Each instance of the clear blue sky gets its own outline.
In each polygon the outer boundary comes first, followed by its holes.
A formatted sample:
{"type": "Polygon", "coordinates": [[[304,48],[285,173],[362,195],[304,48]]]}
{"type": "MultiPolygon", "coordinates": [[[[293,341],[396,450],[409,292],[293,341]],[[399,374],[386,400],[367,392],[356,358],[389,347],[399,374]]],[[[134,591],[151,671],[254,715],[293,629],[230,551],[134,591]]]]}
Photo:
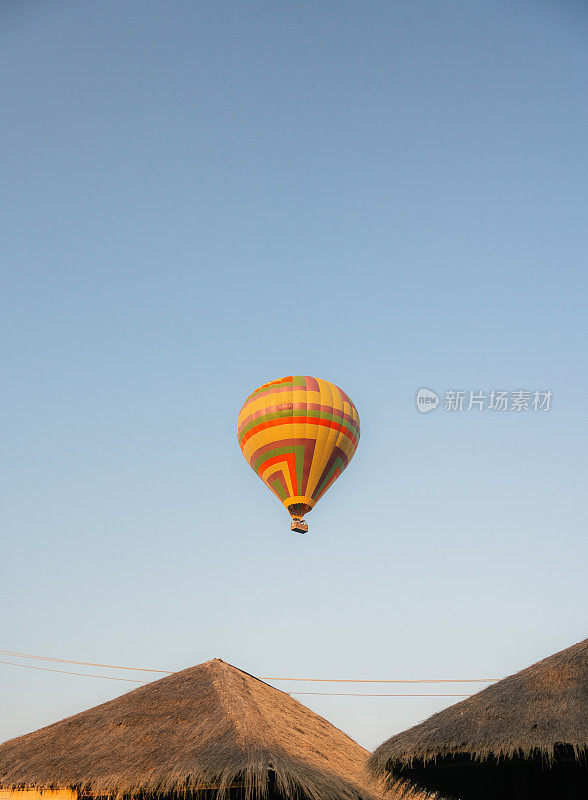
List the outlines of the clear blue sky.
{"type": "MultiPolygon", "coordinates": [[[[176,670],[218,656],[259,676],[410,678],[503,676],[586,636],[587,317],[588,13],[583,2],[455,0],[251,2],[9,0],[0,4],[1,224],[0,344],[2,355],[0,649],[176,670]],[[244,398],[260,383],[294,373],[322,376],[345,388],[360,410],[363,440],[350,467],[309,517],[310,536],[291,536],[286,513],[244,462],[236,441],[235,420],[244,398]],[[416,413],[414,396],[421,385],[437,390],[550,389],[554,394],[550,413],[416,413]]],[[[0,666],[0,741],[123,693],[131,684],[0,666]]],[[[368,748],[454,701],[443,698],[300,697],[368,748]]]]}

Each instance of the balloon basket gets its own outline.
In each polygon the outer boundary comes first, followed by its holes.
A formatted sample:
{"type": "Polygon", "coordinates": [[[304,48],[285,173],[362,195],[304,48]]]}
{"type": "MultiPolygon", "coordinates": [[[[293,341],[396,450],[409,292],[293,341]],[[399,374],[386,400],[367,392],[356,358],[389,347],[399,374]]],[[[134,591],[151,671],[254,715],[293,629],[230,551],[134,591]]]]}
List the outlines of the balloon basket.
{"type": "Polygon", "coordinates": [[[303,519],[301,519],[294,517],[291,523],[291,531],[299,533],[304,534],[308,532],[308,526],[307,522],[303,519]]]}

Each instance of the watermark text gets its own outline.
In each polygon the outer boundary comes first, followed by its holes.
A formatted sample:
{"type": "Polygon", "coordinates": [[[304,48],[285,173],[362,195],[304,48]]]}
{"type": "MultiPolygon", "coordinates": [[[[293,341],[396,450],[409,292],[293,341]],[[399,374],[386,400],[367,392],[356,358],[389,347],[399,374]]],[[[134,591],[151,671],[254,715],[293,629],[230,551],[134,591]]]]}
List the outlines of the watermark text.
{"type": "Polygon", "coordinates": [[[440,407],[447,412],[476,412],[488,411],[497,413],[508,412],[520,413],[525,412],[548,412],[551,408],[553,393],[549,390],[532,390],[518,389],[510,391],[506,390],[492,390],[488,391],[476,390],[449,389],[441,395],[428,388],[423,387],[416,393],[416,402],[417,410],[422,413],[427,413],[440,407]]]}

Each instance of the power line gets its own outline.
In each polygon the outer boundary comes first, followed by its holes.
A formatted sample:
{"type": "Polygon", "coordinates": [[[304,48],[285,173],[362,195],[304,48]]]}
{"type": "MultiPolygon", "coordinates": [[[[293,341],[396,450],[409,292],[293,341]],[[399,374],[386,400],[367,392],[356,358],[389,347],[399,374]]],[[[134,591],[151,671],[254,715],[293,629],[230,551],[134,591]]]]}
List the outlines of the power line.
{"type": "Polygon", "coordinates": [[[37,666],[32,665],[20,664],[13,662],[0,660],[0,663],[18,667],[55,672],[72,675],[107,679],[112,680],[138,683],[142,684],[146,682],[133,679],[101,675],[96,675],[84,673],[68,671],[37,666]]]}
{"type": "MultiPolygon", "coordinates": [[[[371,683],[384,684],[388,683],[401,684],[410,684],[414,683],[423,684],[448,683],[473,683],[494,682],[500,680],[499,678],[437,679],[365,679],[315,678],[303,677],[299,678],[283,677],[268,677],[260,679],[267,681],[317,682],[352,683],[371,683]]],[[[0,654],[16,657],[62,663],[121,670],[151,672],[168,675],[174,672],[158,669],[123,666],[59,658],[55,658],[12,651],[0,650],[0,654]]],[[[131,680],[122,678],[119,680],[131,680]]]]}
{"type": "Polygon", "coordinates": [[[75,660],[48,657],[12,651],[0,650],[0,654],[13,656],[23,658],[33,659],[46,661],[99,667],[113,669],[138,671],[153,672],[169,675],[172,671],[148,668],[142,668],[123,666],[75,660]]]}
{"type": "MultiPolygon", "coordinates": [[[[304,695],[339,696],[376,697],[467,697],[471,695],[456,694],[434,693],[429,694],[423,693],[405,694],[389,693],[375,694],[369,693],[339,692],[298,692],[294,691],[287,694],[294,694],[298,696],[304,695]]],[[[145,685],[146,682],[134,679],[76,672],[50,668],[33,665],[19,664],[15,662],[0,660],[0,664],[64,674],[129,682],[145,685]]]]}
{"type": "Polygon", "coordinates": [[[468,697],[473,696],[468,694],[424,693],[385,693],[379,694],[365,693],[343,692],[339,693],[335,692],[300,692],[294,691],[290,693],[298,696],[307,695],[338,696],[378,697],[468,697]]]}
{"type": "Polygon", "coordinates": [[[357,679],[323,678],[291,678],[278,677],[274,678],[262,678],[262,680],[269,681],[322,682],[351,683],[369,683],[384,684],[388,683],[401,684],[410,684],[414,683],[423,684],[448,683],[469,683],[492,682],[500,680],[496,678],[464,679],[357,679]]]}

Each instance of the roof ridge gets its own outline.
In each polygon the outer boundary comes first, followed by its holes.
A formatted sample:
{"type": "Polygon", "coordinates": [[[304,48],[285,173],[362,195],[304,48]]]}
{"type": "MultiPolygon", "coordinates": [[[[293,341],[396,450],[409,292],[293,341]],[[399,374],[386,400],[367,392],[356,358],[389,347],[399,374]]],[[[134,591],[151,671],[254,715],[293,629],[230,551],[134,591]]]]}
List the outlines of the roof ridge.
{"type": "MultiPolygon", "coordinates": [[[[266,718],[253,697],[244,695],[242,687],[236,683],[237,673],[247,678],[253,679],[255,677],[221,659],[214,659],[223,665],[213,676],[213,684],[220,704],[227,715],[244,749],[249,749],[252,741],[251,734],[245,722],[248,713],[253,712],[257,718],[255,738],[258,742],[261,737],[265,740],[266,747],[275,745],[275,739],[271,735],[271,728],[266,718]],[[218,679],[220,687],[216,684],[218,679]]],[[[254,679],[268,688],[273,688],[258,679],[254,679]]]]}
{"type": "Polygon", "coordinates": [[[531,681],[536,684],[538,678],[546,673],[550,673],[554,670],[562,670],[579,659],[585,658],[584,651],[588,649],[588,637],[558,652],[549,655],[508,675],[456,704],[456,706],[463,705],[469,707],[481,696],[500,697],[504,691],[509,691],[514,683],[522,681],[531,681]]]}
{"type": "MultiPolygon", "coordinates": [[[[273,686],[260,678],[222,659],[217,658],[213,661],[218,661],[233,670],[239,673],[284,697],[288,702],[292,703],[300,709],[305,714],[310,713],[315,718],[325,723],[332,729],[349,741],[353,745],[359,748],[369,755],[370,751],[360,745],[347,733],[321,715],[298,700],[286,691],[273,686]]],[[[266,720],[265,715],[262,715],[269,731],[272,732],[272,728],[266,720]]],[[[274,738],[270,736],[269,741],[275,742],[274,738]]],[[[259,711],[257,704],[255,708],[259,711]]]]}

